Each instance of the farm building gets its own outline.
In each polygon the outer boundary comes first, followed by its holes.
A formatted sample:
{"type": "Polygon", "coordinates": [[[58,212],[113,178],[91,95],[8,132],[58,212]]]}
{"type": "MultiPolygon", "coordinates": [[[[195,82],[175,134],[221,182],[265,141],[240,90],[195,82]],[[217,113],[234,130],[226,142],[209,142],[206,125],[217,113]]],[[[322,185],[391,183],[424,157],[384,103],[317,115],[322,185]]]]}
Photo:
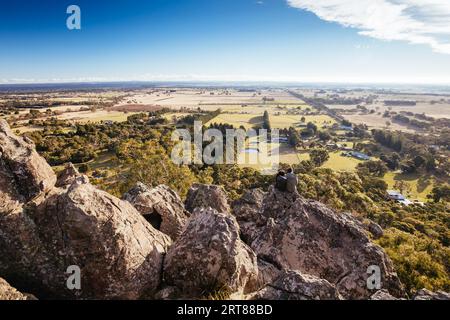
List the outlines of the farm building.
{"type": "Polygon", "coordinates": [[[363,153],[355,151],[350,151],[348,152],[343,152],[342,155],[345,156],[349,157],[353,157],[360,160],[364,160],[366,161],[371,159],[371,157],[363,153]]]}
{"type": "Polygon", "coordinates": [[[339,128],[342,130],[347,131],[353,131],[353,128],[350,126],[341,125],[339,128]]]}
{"type": "Polygon", "coordinates": [[[388,190],[387,192],[388,196],[390,199],[398,202],[404,205],[409,205],[413,203],[409,200],[399,192],[392,190],[388,190]]]}
{"type": "Polygon", "coordinates": [[[271,142],[274,143],[288,143],[288,137],[282,136],[281,136],[277,138],[272,138],[271,142]]]}

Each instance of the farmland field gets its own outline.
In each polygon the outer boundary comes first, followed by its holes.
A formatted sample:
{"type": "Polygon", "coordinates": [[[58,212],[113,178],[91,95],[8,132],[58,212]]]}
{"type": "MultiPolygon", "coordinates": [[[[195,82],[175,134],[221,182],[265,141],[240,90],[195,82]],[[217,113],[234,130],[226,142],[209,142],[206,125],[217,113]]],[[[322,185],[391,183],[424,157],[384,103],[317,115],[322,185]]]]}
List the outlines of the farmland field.
{"type": "Polygon", "coordinates": [[[409,190],[405,191],[406,195],[413,200],[426,201],[427,199],[427,195],[430,194],[432,189],[436,182],[434,178],[417,174],[403,174],[399,173],[389,172],[384,177],[384,179],[388,185],[390,189],[395,189],[394,186],[396,181],[402,181],[406,182],[409,187],[409,190]]]}
{"type": "Polygon", "coordinates": [[[64,113],[63,115],[56,117],[62,120],[70,120],[79,123],[97,122],[110,120],[111,121],[122,122],[126,121],[129,116],[136,113],[127,113],[116,111],[99,110],[94,112],[90,111],[85,111],[69,113],[64,113]]]}
{"type": "Polygon", "coordinates": [[[322,165],[322,167],[332,169],[338,171],[350,171],[352,172],[356,170],[356,166],[360,163],[364,162],[355,158],[342,156],[340,152],[330,152],[329,155],[330,156],[329,160],[322,165]]]}
{"type": "MultiPolygon", "coordinates": [[[[272,128],[280,129],[292,127],[298,127],[301,123],[301,118],[305,116],[305,124],[311,122],[317,125],[317,127],[322,128],[325,126],[330,126],[336,121],[327,115],[308,115],[304,116],[300,115],[282,114],[274,114],[273,109],[268,109],[270,114],[270,120],[272,128]]],[[[222,113],[210,121],[205,125],[209,125],[215,123],[226,123],[238,128],[238,127],[243,126],[247,129],[262,125],[263,121],[262,114],[266,109],[262,108],[256,113],[222,113]]]]}
{"type": "Polygon", "coordinates": [[[301,103],[301,101],[283,90],[274,90],[242,91],[230,89],[229,90],[211,89],[186,89],[170,90],[158,89],[160,90],[149,91],[137,93],[130,96],[125,99],[121,104],[128,104],[133,103],[138,104],[155,105],[164,107],[177,108],[185,107],[188,108],[196,108],[201,105],[203,109],[208,110],[217,109],[218,105],[264,104],[264,98],[268,98],[271,104],[278,103],[301,103]]]}

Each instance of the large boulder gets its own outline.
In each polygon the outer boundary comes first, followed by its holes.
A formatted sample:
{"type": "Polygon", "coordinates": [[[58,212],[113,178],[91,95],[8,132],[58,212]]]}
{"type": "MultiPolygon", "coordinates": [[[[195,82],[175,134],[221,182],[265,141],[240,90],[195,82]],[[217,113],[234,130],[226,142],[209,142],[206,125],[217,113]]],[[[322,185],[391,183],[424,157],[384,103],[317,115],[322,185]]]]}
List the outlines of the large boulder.
{"type": "Polygon", "coordinates": [[[223,187],[215,185],[195,184],[189,189],[186,199],[185,204],[187,211],[193,212],[197,208],[211,208],[223,213],[230,212],[230,208],[227,196],[223,188],[223,187]]]}
{"type": "Polygon", "coordinates": [[[44,159],[37,154],[31,141],[27,139],[14,135],[4,120],[0,119],[0,274],[10,281],[14,280],[15,284],[25,284],[29,287],[31,282],[38,286],[43,273],[50,269],[48,255],[43,247],[38,235],[36,226],[33,220],[24,210],[24,205],[31,200],[45,197],[54,187],[56,181],[56,177],[51,168],[44,159]]]}
{"type": "Polygon", "coordinates": [[[52,273],[46,281],[51,291],[59,296],[68,297],[103,299],[135,299],[148,292],[155,292],[160,284],[162,273],[163,257],[171,243],[170,238],[152,227],[132,205],[96,188],[82,179],[78,179],[64,192],[56,192],[41,203],[36,204],[30,211],[37,226],[40,238],[46,249],[50,253],[56,272],[52,273]],[[72,265],[79,266],[81,273],[81,290],[69,291],[65,285],[67,277],[65,271],[72,265]]]}
{"type": "Polygon", "coordinates": [[[10,209],[17,207],[17,203],[23,203],[32,199],[42,193],[47,192],[54,187],[56,180],[56,176],[51,168],[44,159],[37,154],[33,142],[26,138],[19,137],[13,134],[5,120],[0,119],[0,214],[10,209]]]}
{"type": "MultiPolygon", "coordinates": [[[[56,186],[62,188],[70,186],[73,183],[78,179],[82,177],[83,177],[72,163],[68,163],[62,171],[58,174],[57,179],[56,186]]],[[[84,179],[88,180],[87,176],[84,176],[84,179]]]]}
{"type": "Polygon", "coordinates": [[[370,300],[399,300],[399,299],[391,295],[387,290],[383,289],[378,291],[370,297],[370,300]]]}
{"type": "Polygon", "coordinates": [[[256,285],[257,289],[261,289],[265,287],[265,286],[274,282],[284,271],[279,269],[272,264],[260,258],[258,258],[258,276],[257,283],[256,285]]]}
{"type": "Polygon", "coordinates": [[[402,286],[395,272],[391,262],[381,247],[371,243],[360,223],[348,214],[341,214],[337,213],[318,202],[308,201],[297,195],[280,192],[272,188],[265,198],[263,205],[263,215],[269,217],[268,222],[251,245],[258,257],[271,263],[280,269],[295,270],[325,279],[335,286],[343,297],[349,299],[368,299],[374,292],[367,287],[369,267],[374,266],[380,268],[381,284],[382,288],[387,290],[394,295],[400,296],[404,294],[402,286]]]}
{"type": "Polygon", "coordinates": [[[189,214],[185,209],[182,201],[178,194],[172,190],[168,186],[162,185],[151,189],[141,183],[139,183],[123,196],[123,199],[131,203],[155,228],[168,235],[174,240],[176,240],[182,232],[187,222],[189,214]]]}
{"type": "Polygon", "coordinates": [[[258,273],[256,254],[240,240],[238,224],[232,214],[220,213],[213,209],[196,209],[184,231],[167,253],[164,264],[164,276],[166,284],[179,288],[183,296],[198,297],[219,290],[231,293],[240,292],[244,293],[255,290],[258,273]]]}
{"type": "Polygon", "coordinates": [[[261,189],[252,189],[245,192],[241,198],[232,202],[232,211],[238,222],[241,232],[241,236],[244,242],[251,244],[258,234],[261,228],[266,222],[267,218],[262,215],[262,206],[265,194],[261,189]]]}
{"type": "Polygon", "coordinates": [[[321,279],[311,275],[303,274],[297,271],[287,270],[282,273],[273,283],[269,284],[251,297],[251,299],[258,300],[340,300],[341,298],[335,286],[328,282],[327,280],[321,279]]]}
{"type": "Polygon", "coordinates": [[[4,279],[0,278],[0,300],[27,300],[31,299],[27,296],[23,294],[11,286],[4,279]]]}

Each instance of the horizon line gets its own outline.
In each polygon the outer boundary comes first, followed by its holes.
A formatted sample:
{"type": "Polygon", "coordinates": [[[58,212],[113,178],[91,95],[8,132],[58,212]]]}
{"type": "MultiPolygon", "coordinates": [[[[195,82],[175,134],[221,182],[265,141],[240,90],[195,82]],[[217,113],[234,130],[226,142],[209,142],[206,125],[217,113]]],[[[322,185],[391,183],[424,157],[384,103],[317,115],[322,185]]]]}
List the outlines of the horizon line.
{"type": "Polygon", "coordinates": [[[258,85],[336,85],[367,85],[371,86],[380,85],[395,85],[404,86],[408,85],[425,86],[441,86],[450,87],[450,82],[431,82],[409,81],[370,81],[324,80],[275,80],[258,80],[220,79],[199,79],[159,80],[86,80],[61,79],[56,81],[50,80],[42,80],[32,81],[22,80],[16,81],[12,80],[0,81],[0,86],[37,86],[56,85],[95,84],[99,85],[104,84],[134,84],[212,84],[235,84],[258,85]]]}

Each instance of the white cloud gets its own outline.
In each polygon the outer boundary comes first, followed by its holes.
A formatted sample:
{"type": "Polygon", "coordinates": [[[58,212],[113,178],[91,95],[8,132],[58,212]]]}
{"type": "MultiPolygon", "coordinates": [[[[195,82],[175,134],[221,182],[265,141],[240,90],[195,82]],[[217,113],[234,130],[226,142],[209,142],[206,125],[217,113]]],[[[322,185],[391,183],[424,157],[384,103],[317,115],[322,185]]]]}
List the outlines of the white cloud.
{"type": "Polygon", "coordinates": [[[361,35],[389,41],[396,40],[405,41],[415,44],[425,44],[431,46],[435,52],[450,54],[450,0],[287,0],[290,6],[312,12],[325,21],[335,22],[347,27],[358,28],[361,35]]]}

